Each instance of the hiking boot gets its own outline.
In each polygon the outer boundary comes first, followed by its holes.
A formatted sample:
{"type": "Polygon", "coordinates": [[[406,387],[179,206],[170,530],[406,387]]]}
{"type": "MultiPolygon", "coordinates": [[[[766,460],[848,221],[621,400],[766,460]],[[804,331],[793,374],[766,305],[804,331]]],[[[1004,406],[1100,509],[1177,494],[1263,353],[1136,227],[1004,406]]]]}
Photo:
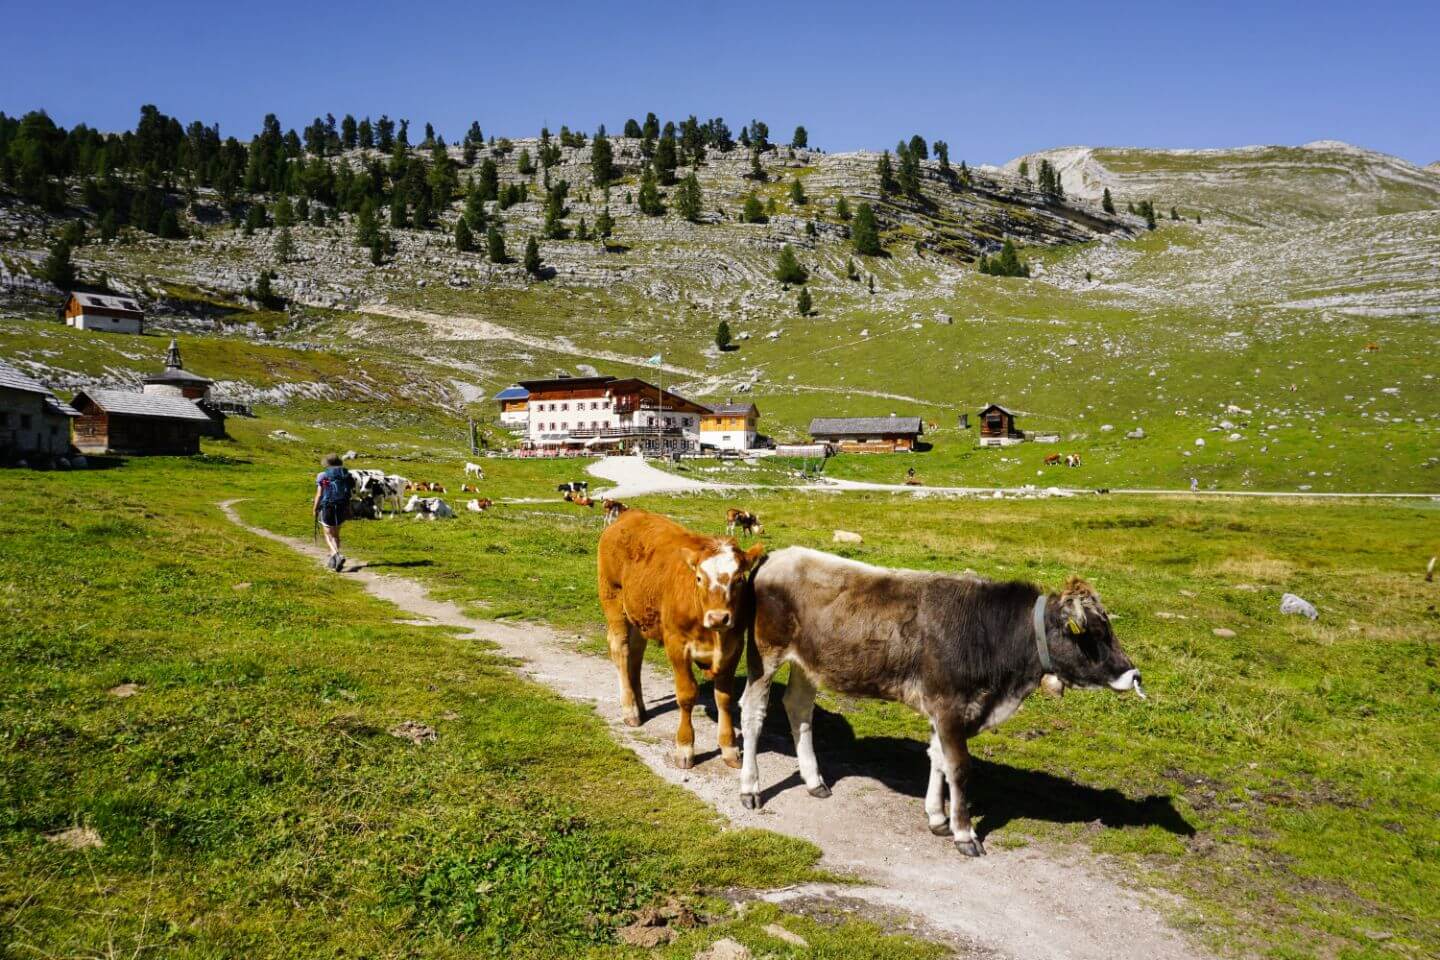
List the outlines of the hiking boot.
{"type": "Polygon", "coordinates": [[[337,553],[334,568],[337,572],[343,572],[346,557],[337,553]]]}
{"type": "Polygon", "coordinates": [[[331,554],[327,560],[327,568],[333,571],[338,571],[339,567],[339,554],[331,554]]]}

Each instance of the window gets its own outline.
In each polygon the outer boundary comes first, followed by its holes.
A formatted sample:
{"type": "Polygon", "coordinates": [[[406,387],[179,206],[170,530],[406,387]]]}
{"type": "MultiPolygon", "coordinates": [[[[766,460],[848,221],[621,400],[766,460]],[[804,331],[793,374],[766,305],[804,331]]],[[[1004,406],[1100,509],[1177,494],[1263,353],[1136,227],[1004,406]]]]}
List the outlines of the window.
{"type": "Polygon", "coordinates": [[[562,403],[560,407],[561,411],[568,411],[569,407],[568,403],[562,403]]]}
{"type": "Polygon", "coordinates": [[[20,423],[21,429],[30,429],[32,425],[32,414],[20,414],[20,423]]]}

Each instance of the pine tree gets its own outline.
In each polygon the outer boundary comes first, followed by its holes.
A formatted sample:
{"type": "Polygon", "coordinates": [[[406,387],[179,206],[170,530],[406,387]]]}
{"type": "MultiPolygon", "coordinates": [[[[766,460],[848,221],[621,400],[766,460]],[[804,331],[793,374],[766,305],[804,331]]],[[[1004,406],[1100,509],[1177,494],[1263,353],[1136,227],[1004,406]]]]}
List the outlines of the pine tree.
{"type": "Polygon", "coordinates": [[[645,139],[654,140],[660,136],[660,128],[658,120],[656,116],[653,112],[648,112],[642,130],[642,135],[645,139]]]}
{"type": "Polygon", "coordinates": [[[378,221],[374,199],[367,196],[363,202],[356,221],[356,243],[363,247],[372,247],[379,234],[378,221]]]}
{"type": "Polygon", "coordinates": [[[613,152],[609,139],[601,132],[596,135],[592,142],[591,151],[591,158],[592,176],[596,185],[603,188],[609,184],[614,178],[613,152]]]}
{"type": "Polygon", "coordinates": [[[538,241],[532,236],[526,242],[523,265],[527,273],[538,277],[542,268],[542,262],[539,251],[538,241]]]}
{"type": "Polygon", "coordinates": [[[478,184],[472,186],[467,195],[462,218],[467,221],[472,232],[479,232],[484,229],[487,221],[487,215],[484,201],[478,184]]]}
{"type": "Polygon", "coordinates": [[[372,149],[375,145],[373,129],[372,125],[368,116],[361,120],[357,128],[357,146],[363,149],[372,149]]]}
{"type": "Polygon", "coordinates": [[[868,291],[872,296],[875,292],[875,283],[873,274],[867,276],[867,285],[868,291]]]}
{"type": "Polygon", "coordinates": [[[489,227],[486,234],[487,256],[492,263],[501,264],[508,262],[503,238],[496,226],[492,223],[489,227]]]}
{"type": "Polygon", "coordinates": [[[836,207],[836,216],[843,222],[847,222],[851,220],[852,214],[847,199],[842,195],[838,201],[836,207]]]}
{"type": "Polygon", "coordinates": [[[640,124],[635,119],[631,118],[625,122],[623,133],[624,137],[638,139],[643,137],[643,133],[640,124]]]}
{"type": "Polygon", "coordinates": [[[369,244],[372,265],[379,266],[384,263],[385,256],[385,252],[388,246],[387,237],[377,229],[374,234],[369,244]]]}
{"type": "Polygon", "coordinates": [[[879,235],[878,226],[873,209],[868,203],[861,203],[858,208],[852,228],[852,243],[856,253],[866,256],[876,256],[883,253],[879,235]]]}
{"type": "Polygon", "coordinates": [[[1030,182],[1029,175],[1029,166],[1028,159],[1022,159],[1019,164],[1018,171],[1020,177],[1025,183],[1028,186],[1030,182]]]}
{"type": "Polygon", "coordinates": [[[813,306],[811,296],[807,286],[802,286],[799,293],[796,304],[797,312],[800,316],[805,317],[810,315],[813,306]]]}
{"type": "Polygon", "coordinates": [[[275,205],[274,212],[274,220],[277,227],[286,228],[292,226],[296,221],[294,208],[288,195],[282,195],[275,205]]]}
{"type": "Polygon", "coordinates": [[[170,207],[166,207],[160,216],[156,232],[161,239],[179,239],[185,235],[180,226],[177,215],[174,209],[170,207]]]}
{"type": "Polygon", "coordinates": [[[665,209],[661,200],[653,168],[646,167],[641,183],[638,199],[638,205],[641,212],[648,216],[658,216],[663,214],[665,209]]]}
{"type": "Polygon", "coordinates": [[[675,181],[675,172],[678,162],[675,137],[668,132],[658,142],[653,164],[656,170],[659,181],[662,185],[672,185],[675,181]]]}
{"type": "Polygon", "coordinates": [[[804,284],[808,279],[808,271],[800,265],[793,249],[788,243],[782,246],[774,273],[775,278],[783,284],[804,284]]]}
{"type": "Polygon", "coordinates": [[[107,241],[115,239],[118,235],[118,223],[114,209],[108,209],[100,220],[100,235],[102,240],[107,241]]]}
{"type": "Polygon", "coordinates": [[[855,281],[859,279],[859,274],[853,259],[847,257],[846,266],[846,276],[848,280],[855,281]]]}
{"type": "Polygon", "coordinates": [[[485,201],[494,201],[499,199],[499,188],[498,167],[493,159],[487,158],[482,163],[477,186],[480,192],[480,200],[485,201]]]}
{"type": "Polygon", "coordinates": [[[762,205],[758,198],[753,194],[747,194],[743,202],[741,220],[745,223],[761,223],[766,221],[762,205]]]}
{"type": "Polygon", "coordinates": [[[792,181],[789,193],[791,203],[797,206],[804,206],[807,202],[807,200],[801,179],[797,176],[792,181]]]}
{"type": "Polygon", "coordinates": [[[1170,219],[1173,221],[1178,221],[1181,219],[1179,215],[1176,207],[1172,205],[1170,209],[1170,219]]]}
{"type": "Polygon", "coordinates": [[[579,241],[586,241],[590,239],[588,225],[585,217],[581,216],[577,225],[576,236],[579,241]]]}
{"type": "Polygon", "coordinates": [[[1110,215],[1115,213],[1115,208],[1109,188],[1107,187],[1103,190],[1102,201],[1102,210],[1110,215]]]}
{"type": "Polygon", "coordinates": [[[603,207],[601,213],[598,215],[595,227],[597,236],[603,240],[611,237],[614,229],[614,222],[608,206],[603,207]]]}
{"type": "Polygon", "coordinates": [[[675,194],[675,201],[677,213],[683,218],[692,222],[698,221],[703,205],[703,195],[696,174],[692,171],[681,183],[675,194]]]}
{"type": "Polygon", "coordinates": [[[802,149],[808,148],[808,134],[804,126],[797,126],[792,137],[791,148],[802,149]]]}
{"type": "Polygon", "coordinates": [[[897,145],[897,155],[899,162],[899,171],[897,179],[901,189],[907,196],[916,197],[920,195],[920,174],[919,157],[915,150],[902,143],[897,145]]]}
{"type": "Polygon", "coordinates": [[[715,342],[718,349],[723,352],[730,349],[732,342],[732,335],[727,321],[722,319],[718,325],[715,337],[715,342]]]}
{"type": "Polygon", "coordinates": [[[258,276],[253,289],[255,300],[264,306],[270,306],[274,301],[274,296],[271,284],[270,270],[262,270],[258,276]]]}
{"type": "Polygon", "coordinates": [[[522,148],[517,156],[517,170],[521,175],[526,176],[532,175],[535,170],[528,148],[522,148]]]}
{"type": "Polygon", "coordinates": [[[457,219],[454,234],[455,247],[458,252],[467,253],[473,251],[473,236],[464,215],[457,219]]]}
{"type": "Polygon", "coordinates": [[[883,152],[877,163],[877,172],[879,180],[879,186],[882,196],[894,192],[896,188],[889,150],[883,152]]]}
{"type": "Polygon", "coordinates": [[[275,243],[275,253],[277,260],[283,263],[288,262],[293,254],[293,241],[290,226],[281,226],[278,232],[275,243]]]}
{"type": "Polygon", "coordinates": [[[750,171],[748,175],[750,179],[760,182],[764,182],[769,178],[759,159],[760,151],[757,149],[751,151],[750,158],[750,171]]]}
{"type": "Polygon", "coordinates": [[[59,239],[51,246],[48,256],[42,264],[40,272],[42,278],[63,291],[68,291],[76,284],[77,272],[72,260],[71,246],[65,239],[59,239]]]}
{"type": "Polygon", "coordinates": [[[908,146],[908,151],[914,156],[917,161],[928,159],[928,151],[925,139],[916,133],[910,140],[908,146]]]}
{"type": "Polygon", "coordinates": [[[942,140],[935,140],[932,145],[933,150],[938,162],[938,168],[942,175],[948,178],[951,173],[951,169],[949,161],[949,155],[948,144],[942,140]]]}

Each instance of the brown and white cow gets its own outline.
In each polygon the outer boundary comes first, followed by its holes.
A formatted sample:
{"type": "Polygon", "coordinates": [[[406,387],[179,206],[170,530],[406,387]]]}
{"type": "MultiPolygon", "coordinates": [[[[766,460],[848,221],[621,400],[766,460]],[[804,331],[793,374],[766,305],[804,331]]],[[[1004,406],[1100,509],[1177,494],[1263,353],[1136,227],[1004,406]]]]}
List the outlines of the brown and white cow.
{"type": "Polygon", "coordinates": [[[927,717],[931,724],[931,773],[925,808],[932,832],[951,835],[960,852],[977,857],[986,851],[971,825],[965,794],[970,765],[967,739],[1006,720],[1039,685],[1059,695],[1065,688],[1133,690],[1143,697],[1138,670],[1120,649],[1098,595],[1082,580],[1072,577],[1058,595],[1024,582],[991,582],[975,576],[879,568],[810,549],[790,547],[768,555],[753,576],[755,615],[752,647],[747,657],[749,681],[742,698],[744,757],[741,778],[742,803],[751,809],[760,805],[756,748],[766,709],[770,681],[782,663],[792,664],[784,701],[802,777],[812,796],[830,796],[814,756],[811,721],[817,684],[844,695],[902,701],[927,717]],[[945,814],[942,787],[949,782],[949,817],[945,814]]]}
{"type": "Polygon", "coordinates": [[[691,714],[698,692],[691,665],[696,662],[713,677],[721,753],[727,765],[740,767],[730,709],[735,669],[743,648],[744,631],[751,619],[751,597],[748,573],[765,548],[760,543],[743,552],[732,539],[699,535],[664,517],[632,508],[622,513],[601,535],[598,554],[598,592],[606,623],[610,653],[618,674],[622,714],[626,723],[634,727],[642,722],[641,664],[647,641],[661,641],[672,667],[680,716],[674,759],[677,766],[688,769],[694,762],[694,737],[691,714]]]}
{"type": "Polygon", "coordinates": [[[727,522],[726,533],[733,536],[738,529],[750,535],[763,535],[764,531],[758,517],[754,512],[733,508],[728,508],[726,516],[727,522]]]}
{"type": "Polygon", "coordinates": [[[628,508],[623,502],[611,499],[603,499],[602,504],[605,525],[608,526],[616,521],[628,508]]]}

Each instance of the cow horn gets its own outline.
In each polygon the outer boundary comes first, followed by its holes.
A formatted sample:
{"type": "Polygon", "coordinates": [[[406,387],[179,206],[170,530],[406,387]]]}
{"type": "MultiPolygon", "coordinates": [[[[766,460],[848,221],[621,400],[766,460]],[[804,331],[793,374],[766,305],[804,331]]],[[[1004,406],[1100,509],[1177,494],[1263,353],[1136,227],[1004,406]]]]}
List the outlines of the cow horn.
{"type": "Polygon", "coordinates": [[[1086,619],[1082,601],[1078,596],[1071,599],[1071,622],[1074,626],[1071,631],[1075,633],[1080,632],[1078,627],[1083,627],[1086,619]]]}

